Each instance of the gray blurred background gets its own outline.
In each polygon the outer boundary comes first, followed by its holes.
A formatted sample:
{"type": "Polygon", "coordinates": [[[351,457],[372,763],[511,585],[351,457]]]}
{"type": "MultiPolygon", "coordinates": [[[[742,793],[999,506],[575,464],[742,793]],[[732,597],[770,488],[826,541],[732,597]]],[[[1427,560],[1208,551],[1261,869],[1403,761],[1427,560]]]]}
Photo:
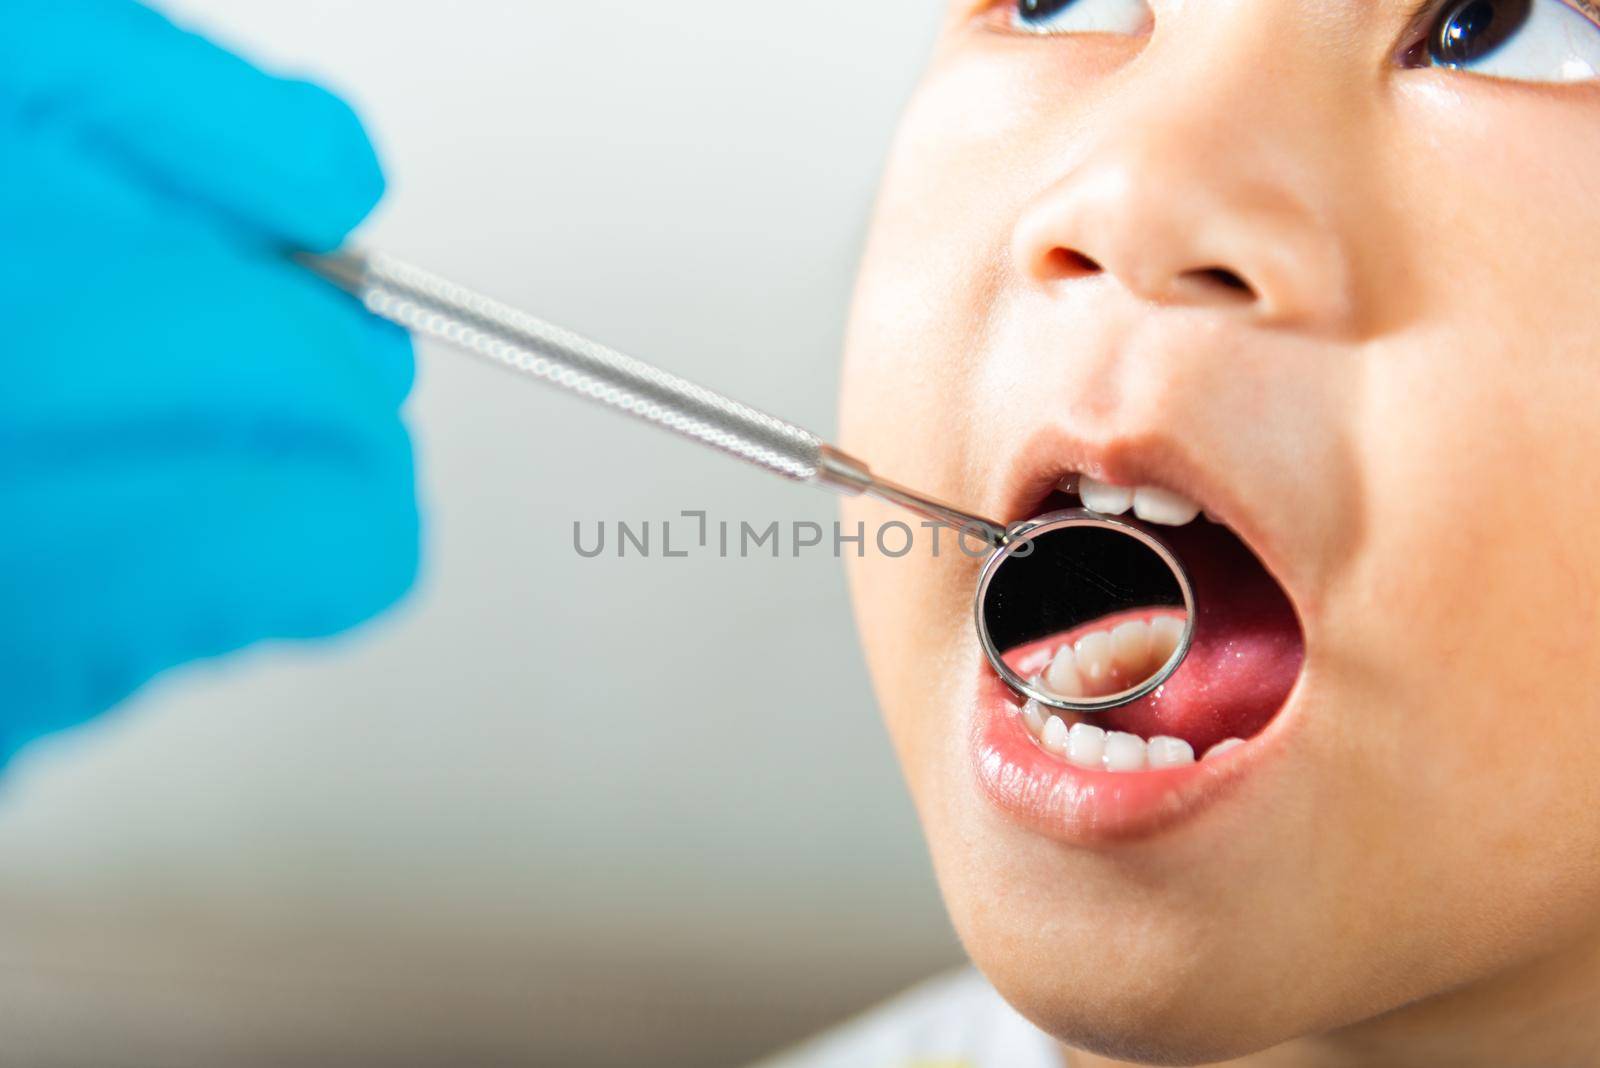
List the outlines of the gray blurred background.
{"type": "MultiPolygon", "coordinates": [[[[424,348],[411,412],[429,518],[427,571],[416,597],[375,624],[328,647],[271,647],[167,676],[99,727],[30,749],[0,784],[0,1063],[31,1066],[386,1064],[722,1065],[772,1051],[958,959],[854,640],[840,565],[827,553],[780,559],[580,559],[572,549],[572,521],[663,520],[695,507],[732,523],[834,519],[833,503],[446,351],[424,348]]],[[[393,190],[364,240],[825,432],[832,431],[836,362],[853,268],[891,126],[932,39],[938,6],[926,0],[647,3],[181,0],[164,9],[275,68],[308,73],[348,96],[366,116],[388,164],[393,190]]]]}

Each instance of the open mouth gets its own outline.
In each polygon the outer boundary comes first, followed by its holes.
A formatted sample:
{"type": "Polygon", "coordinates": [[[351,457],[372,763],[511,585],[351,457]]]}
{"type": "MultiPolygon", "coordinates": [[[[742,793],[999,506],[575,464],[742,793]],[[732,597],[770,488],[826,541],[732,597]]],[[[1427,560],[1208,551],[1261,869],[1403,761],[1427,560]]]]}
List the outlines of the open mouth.
{"type": "MultiPolygon", "coordinates": [[[[1077,507],[1123,517],[1162,539],[1185,565],[1193,587],[1196,612],[1191,649],[1174,673],[1152,692],[1128,704],[1092,715],[1060,711],[1015,696],[985,664],[984,707],[988,715],[978,734],[979,777],[1000,803],[1073,838],[1085,830],[1106,833],[1156,827],[1239,773],[1253,747],[1285,705],[1300,674],[1306,641],[1291,597],[1246,542],[1228,526],[1204,515],[1198,502],[1156,485],[1116,485],[1069,473],[1032,511],[1077,507]]],[[[1070,698],[1111,692],[1155,671],[1176,648],[1183,612],[1153,607],[1126,611],[1007,651],[1007,664],[1042,688],[1070,698]]]]}
{"type": "MultiPolygon", "coordinates": [[[[1051,712],[1031,702],[1021,713],[1045,748],[1081,766],[1124,771],[1181,764],[1257,735],[1283,704],[1300,670],[1304,640],[1289,597],[1251,550],[1230,528],[1205,518],[1196,504],[1164,490],[1108,486],[1079,476],[1075,493],[1063,493],[1062,503],[1106,514],[1134,513],[1133,521],[1161,537],[1188,568],[1197,599],[1194,638],[1187,658],[1160,688],[1136,702],[1088,718],[1068,713],[1060,725],[1050,725],[1051,712]],[[1063,745],[1075,730],[1077,745],[1063,745]]],[[[1111,690],[1152,672],[1175,649],[1182,624],[1181,614],[1153,611],[1098,622],[1016,652],[1019,674],[1040,673],[1047,688],[1067,696],[1111,690]]]]}

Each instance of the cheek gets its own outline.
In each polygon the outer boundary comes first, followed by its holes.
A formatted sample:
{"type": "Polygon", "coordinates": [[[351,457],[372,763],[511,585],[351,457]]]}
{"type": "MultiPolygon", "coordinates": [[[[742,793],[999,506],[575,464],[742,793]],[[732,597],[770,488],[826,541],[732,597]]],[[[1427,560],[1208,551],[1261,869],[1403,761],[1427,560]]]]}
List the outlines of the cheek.
{"type": "MultiPolygon", "coordinates": [[[[1600,225],[1600,95],[1545,101],[1530,89],[1458,78],[1418,78],[1401,97],[1399,150],[1384,156],[1391,214],[1382,249],[1409,266],[1409,281],[1387,305],[1390,339],[1361,352],[1360,452],[1366,513],[1362,573],[1351,579],[1350,624],[1371,634],[1370,655],[1432,691],[1513,708],[1559,702],[1540,723],[1550,730],[1574,707],[1587,717],[1600,675],[1596,621],[1600,552],[1592,535],[1600,515],[1600,420],[1600,319],[1587,266],[1600,225]]],[[[1510,735],[1499,718],[1502,745],[1534,744],[1541,732],[1510,735]]]]}
{"type": "Polygon", "coordinates": [[[868,545],[865,555],[846,559],[860,640],[868,663],[878,703],[919,808],[926,806],[925,786],[964,782],[959,732],[950,729],[958,711],[971,697],[960,689],[976,676],[970,658],[976,650],[970,622],[976,563],[954,549],[949,533],[939,533],[940,558],[931,557],[933,531],[918,527],[916,547],[906,556],[894,558],[875,552],[870,544],[878,524],[907,517],[878,502],[855,497],[842,504],[842,521],[852,533],[858,523],[864,524],[868,545]]]}
{"type": "MultiPolygon", "coordinates": [[[[1470,343],[1458,338],[1452,346],[1425,346],[1448,355],[1459,373],[1445,381],[1433,375],[1426,390],[1407,382],[1399,361],[1388,363],[1391,390],[1369,413],[1368,456],[1370,513],[1360,571],[1351,578],[1344,634],[1359,637],[1365,673],[1412,712],[1382,727],[1444,774],[1447,795],[1481,786],[1486,779],[1530,778],[1549,787],[1547,810],[1572,796],[1566,789],[1591,774],[1587,765],[1600,758],[1600,557],[1592,533],[1600,519],[1600,492],[1584,458],[1600,451],[1600,437],[1589,418],[1567,418],[1565,402],[1551,403],[1556,386],[1529,364],[1511,375],[1491,365],[1507,362],[1502,351],[1475,356],[1470,343]]],[[[1593,389],[1582,408],[1600,403],[1593,389]]]]}
{"type": "MultiPolygon", "coordinates": [[[[934,68],[904,117],[874,213],[873,228],[858,279],[847,336],[840,413],[840,444],[885,476],[956,502],[979,508],[988,473],[984,459],[993,404],[982,392],[978,354],[988,327],[1015,207],[1006,205],[995,172],[998,151],[984,151],[1011,138],[1004,121],[990,122],[993,111],[974,102],[1002,99],[995,69],[962,58],[934,68]]],[[[980,563],[956,551],[948,531],[940,535],[941,555],[935,560],[928,550],[933,532],[918,527],[918,550],[898,560],[873,553],[848,561],[860,632],[882,709],[920,806],[933,802],[923,783],[936,787],[942,774],[958,783],[949,729],[929,730],[932,719],[948,725],[951,711],[965,706],[971,694],[937,690],[970,682],[975,673],[950,661],[972,655],[971,600],[980,563]]],[[[844,504],[845,524],[865,523],[869,533],[881,522],[908,517],[876,502],[857,499],[844,504]]]]}
{"type": "Polygon", "coordinates": [[[1389,260],[1406,279],[1395,288],[1409,298],[1386,301],[1391,319],[1404,325],[1448,311],[1460,336],[1470,338],[1490,328],[1508,362],[1536,361],[1573,346],[1575,339],[1592,342],[1600,331],[1594,295],[1594,253],[1600,218],[1600,91],[1544,93],[1534,86],[1503,86],[1490,81],[1441,74],[1408,81],[1383,136],[1393,150],[1382,154],[1373,200],[1386,205],[1385,233],[1374,261],[1389,260]]]}
{"type": "MultiPolygon", "coordinates": [[[[1405,856],[1414,890],[1433,884],[1450,888],[1430,905],[1462,931],[1526,916],[1510,927],[1520,943],[1541,943],[1592,920],[1600,887],[1600,813],[1593,804],[1592,771],[1600,757],[1600,554],[1591,533],[1600,519],[1600,489],[1588,458],[1600,453],[1600,432],[1590,414],[1600,402],[1596,376],[1571,372],[1600,348],[1594,327],[1575,337],[1572,326],[1493,301],[1419,303],[1428,325],[1362,354],[1364,393],[1357,436],[1366,516],[1355,564],[1335,604],[1333,643],[1353,682],[1337,708],[1360,793],[1371,801],[1367,844],[1377,855],[1405,856]]],[[[1511,949],[1490,941],[1471,950],[1474,956],[1511,949]]]]}
{"type": "MultiPolygon", "coordinates": [[[[1049,64],[1049,50],[1013,47],[952,49],[931,68],[902,118],[875,207],[873,227],[857,285],[847,342],[841,428],[845,445],[916,463],[950,442],[949,423],[983,405],[974,394],[975,356],[1005,279],[1013,226],[1032,192],[1058,176],[1073,132],[1061,119],[1061,93],[1078,91],[1074,84],[1063,85],[1059,57],[1051,68],[1030,76],[1028,64],[1049,64]]],[[[1109,52],[1077,64],[1085,88],[1114,56],[1109,52]]]]}

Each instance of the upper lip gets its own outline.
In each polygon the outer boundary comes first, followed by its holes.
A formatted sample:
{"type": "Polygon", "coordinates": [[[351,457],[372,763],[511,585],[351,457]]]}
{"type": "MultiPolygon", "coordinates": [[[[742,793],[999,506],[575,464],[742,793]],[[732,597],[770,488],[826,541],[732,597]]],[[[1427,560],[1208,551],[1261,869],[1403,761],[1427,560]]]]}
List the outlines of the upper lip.
{"type": "Polygon", "coordinates": [[[1157,432],[1089,440],[1059,426],[1046,426],[1022,441],[1004,470],[993,507],[1003,523],[1012,523],[1032,517],[1065,475],[1077,473],[1120,486],[1157,486],[1179,493],[1200,505],[1210,517],[1232,529],[1300,607],[1294,586],[1297,575],[1285,533],[1276,528],[1268,511],[1259,507],[1260,493],[1250,494],[1228,466],[1199,462],[1192,448],[1175,436],[1157,432]]]}

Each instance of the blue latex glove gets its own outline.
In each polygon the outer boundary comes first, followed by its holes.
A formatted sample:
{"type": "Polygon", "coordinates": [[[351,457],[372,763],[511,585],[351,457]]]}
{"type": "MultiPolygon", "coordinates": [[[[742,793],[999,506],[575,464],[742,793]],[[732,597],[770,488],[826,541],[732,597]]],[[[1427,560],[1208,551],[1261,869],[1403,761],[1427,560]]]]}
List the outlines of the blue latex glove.
{"type": "Polygon", "coordinates": [[[278,79],[126,0],[8,0],[0,63],[0,762],[29,739],[101,713],[164,668],[271,637],[319,637],[347,628],[391,603],[412,583],[417,563],[417,515],[409,440],[397,413],[413,375],[408,337],[283,258],[282,248],[331,249],[375,206],[384,184],[371,147],[350,108],[312,84],[278,79]]]}

